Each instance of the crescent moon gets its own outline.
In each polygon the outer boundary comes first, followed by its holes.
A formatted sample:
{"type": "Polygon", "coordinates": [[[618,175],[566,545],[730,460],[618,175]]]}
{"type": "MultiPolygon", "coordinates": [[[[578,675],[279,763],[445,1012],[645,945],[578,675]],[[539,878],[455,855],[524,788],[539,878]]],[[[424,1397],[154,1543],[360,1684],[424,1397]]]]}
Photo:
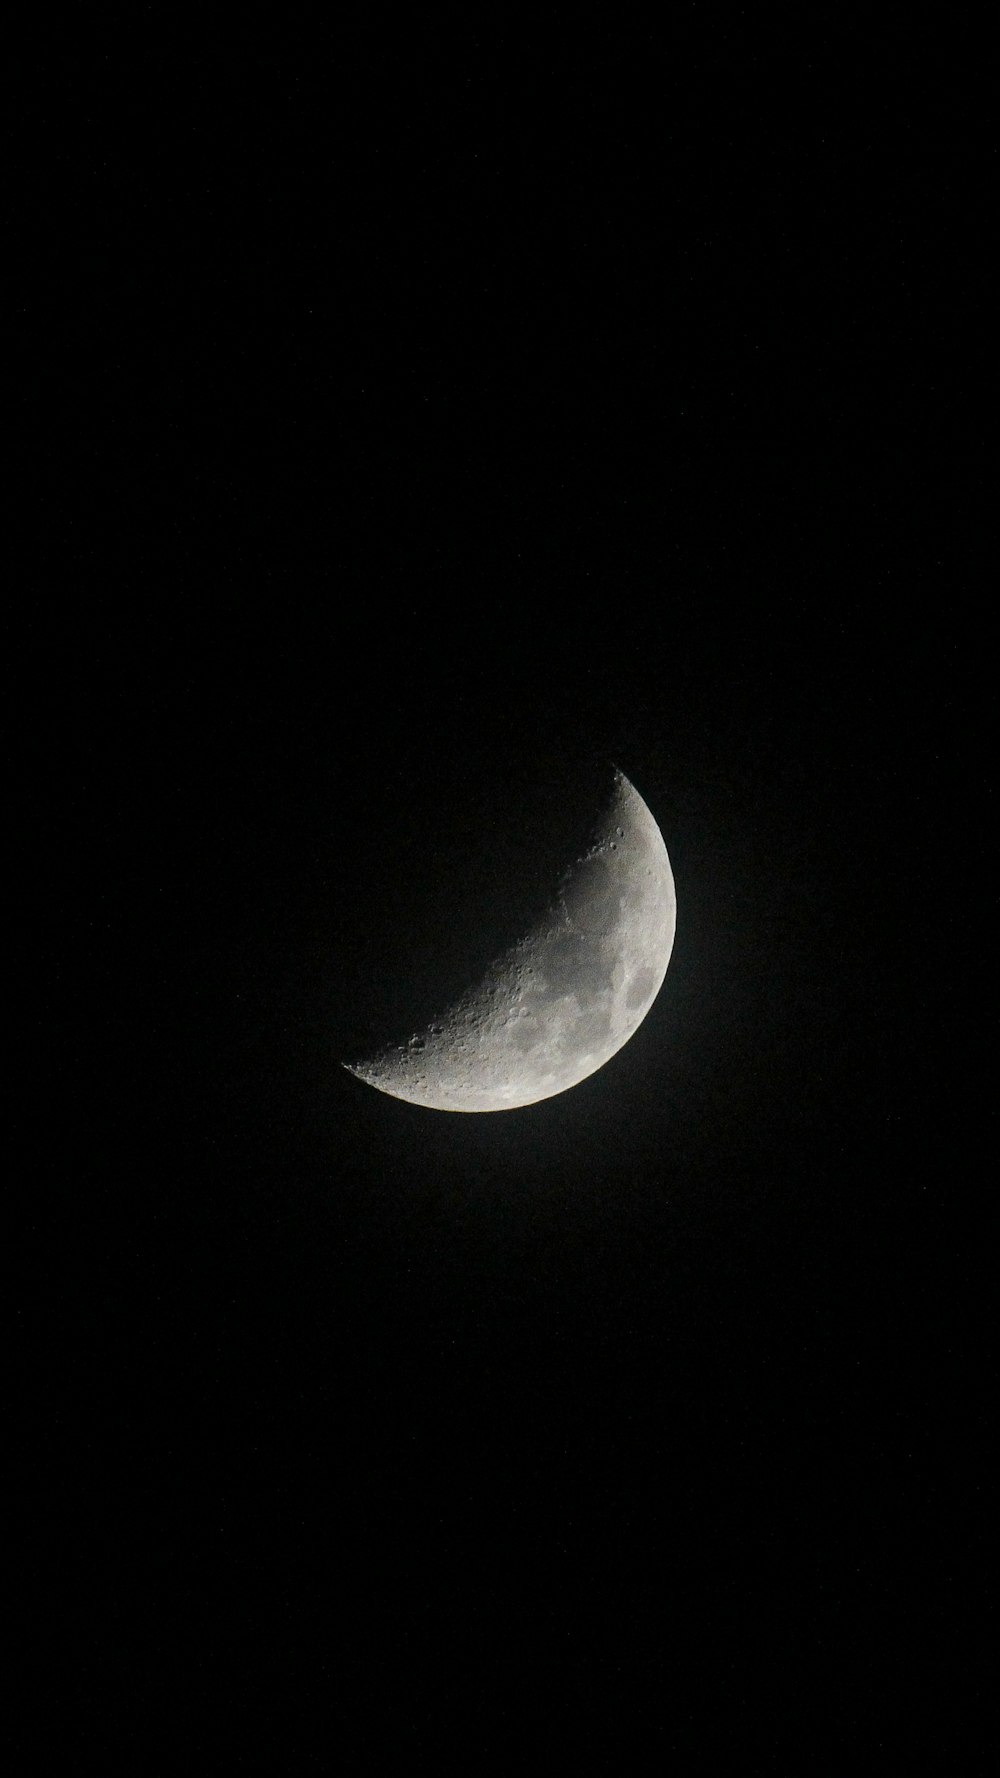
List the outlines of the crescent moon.
{"type": "Polygon", "coordinates": [[[550,910],[531,932],[496,959],[480,981],[407,1042],[385,1048],[367,1060],[343,1065],[361,1080],[391,1096],[438,1110],[474,1113],[516,1109],[560,1094],[596,1072],[630,1039],[647,1014],[663,982],[672,950],[676,920],[675,886],[666,847],[650,810],[625,775],[616,769],[611,797],[585,852],[565,872],[550,910]]]}

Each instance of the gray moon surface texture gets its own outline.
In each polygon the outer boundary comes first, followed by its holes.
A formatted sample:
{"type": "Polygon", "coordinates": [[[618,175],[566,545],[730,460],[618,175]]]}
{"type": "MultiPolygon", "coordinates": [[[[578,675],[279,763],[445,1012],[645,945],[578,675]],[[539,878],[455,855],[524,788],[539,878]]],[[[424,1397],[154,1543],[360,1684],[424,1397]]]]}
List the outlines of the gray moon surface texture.
{"type": "Polygon", "coordinates": [[[564,1092],[601,1068],[632,1036],[648,1012],[663,982],[673,945],[676,919],[675,887],[666,847],[650,810],[624,774],[616,770],[611,796],[586,849],[564,874],[553,902],[536,927],[492,963],[480,981],[405,1043],[389,1046],[363,1062],[344,1064],[354,1075],[386,1094],[427,1107],[454,1112],[492,1112],[526,1106],[564,1092]]]}

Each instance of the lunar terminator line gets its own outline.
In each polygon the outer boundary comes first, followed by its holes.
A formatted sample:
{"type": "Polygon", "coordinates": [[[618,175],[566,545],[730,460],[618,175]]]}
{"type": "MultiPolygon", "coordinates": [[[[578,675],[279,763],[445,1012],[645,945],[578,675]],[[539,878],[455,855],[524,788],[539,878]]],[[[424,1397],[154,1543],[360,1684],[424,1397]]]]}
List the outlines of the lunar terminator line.
{"type": "Polygon", "coordinates": [[[345,1065],[353,1074],[386,1094],[432,1108],[457,1112],[487,1112],[518,1108],[561,1093],[595,1072],[628,1041],[648,1012],[664,980],[674,940],[676,903],[673,877],[663,837],[645,802],[622,772],[615,771],[612,794],[586,851],[566,872],[545,918],[490,966],[482,980],[405,1043],[384,1048],[369,1059],[345,1065]]]}

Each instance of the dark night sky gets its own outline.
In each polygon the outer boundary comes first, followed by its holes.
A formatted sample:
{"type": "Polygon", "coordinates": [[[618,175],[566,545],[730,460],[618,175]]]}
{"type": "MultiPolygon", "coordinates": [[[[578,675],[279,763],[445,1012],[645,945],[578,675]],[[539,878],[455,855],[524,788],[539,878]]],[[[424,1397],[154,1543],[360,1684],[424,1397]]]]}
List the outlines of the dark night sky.
{"type": "Polygon", "coordinates": [[[985,849],[982,707],[975,689],[986,427],[975,341],[983,336],[980,48],[917,26],[862,45],[835,8],[790,31],[685,6],[659,36],[604,21],[569,40],[509,7],[488,22],[266,28],[195,43],[150,8],[112,43],[53,46],[18,100],[30,194],[24,263],[27,470],[36,515],[25,559],[28,711],[23,730],[38,947],[36,1175],[26,1262],[32,1647],[42,1703],[17,1741],[17,1769],[192,1770],[396,1770],[422,1756],[471,1770],[593,1757],[597,1770],[896,1771],[918,1746],[936,1772],[984,1770],[983,1173],[974,1142],[973,992],[984,961],[968,908],[985,849]],[[396,1036],[520,924],[571,846],[608,759],[632,777],[663,829],[678,886],[678,939],[662,993],[631,1044],[571,1094],[499,1117],[435,1114],[376,1095],[337,1067],[377,1036],[396,1036]]]}

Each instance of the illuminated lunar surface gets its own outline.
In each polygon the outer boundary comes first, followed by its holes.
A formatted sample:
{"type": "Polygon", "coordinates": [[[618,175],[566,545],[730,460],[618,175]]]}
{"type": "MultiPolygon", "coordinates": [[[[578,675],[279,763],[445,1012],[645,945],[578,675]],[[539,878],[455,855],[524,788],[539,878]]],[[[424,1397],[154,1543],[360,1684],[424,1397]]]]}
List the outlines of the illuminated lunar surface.
{"type": "Polygon", "coordinates": [[[663,982],[673,945],[676,915],[674,880],[663,838],[645,802],[624,775],[616,771],[610,802],[595,828],[593,842],[565,874],[547,914],[528,935],[495,960],[478,983],[404,1043],[387,1047],[368,1060],[347,1065],[352,1073],[383,1093],[434,1109],[471,1113],[514,1109],[557,1095],[594,1073],[628,1041],[647,1014],[663,982]]]}

